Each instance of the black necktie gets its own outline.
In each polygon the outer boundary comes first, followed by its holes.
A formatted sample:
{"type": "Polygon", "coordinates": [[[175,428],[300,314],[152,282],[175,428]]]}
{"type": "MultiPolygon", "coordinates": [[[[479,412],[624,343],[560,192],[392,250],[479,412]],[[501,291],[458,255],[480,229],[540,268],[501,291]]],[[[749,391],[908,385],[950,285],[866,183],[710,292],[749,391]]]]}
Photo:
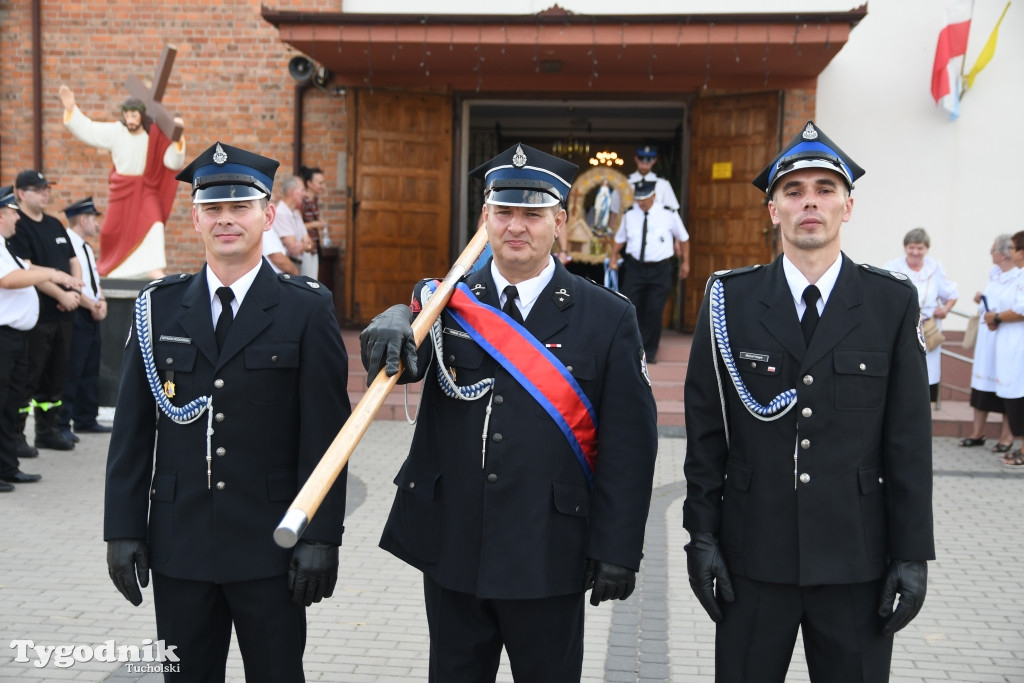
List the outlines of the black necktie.
{"type": "Polygon", "coordinates": [[[812,337],[819,320],[819,315],[816,304],[820,296],[820,292],[817,287],[813,285],[809,285],[804,291],[802,297],[806,304],[806,309],[803,317],[801,321],[801,325],[805,342],[808,346],[812,337]]]}
{"type": "Polygon", "coordinates": [[[502,309],[507,315],[520,324],[524,323],[524,319],[515,303],[515,299],[519,297],[517,287],[513,285],[509,285],[503,290],[506,297],[506,301],[502,309]]]}
{"type": "Polygon", "coordinates": [[[221,287],[216,290],[216,295],[220,298],[222,305],[222,311],[217,321],[215,328],[215,336],[217,343],[218,349],[222,349],[231,325],[233,321],[233,313],[231,305],[234,295],[230,287],[221,287]]]}
{"type": "Polygon", "coordinates": [[[85,254],[89,277],[94,297],[98,298],[99,296],[98,286],[94,275],[92,263],[90,256],[90,248],[88,243],[83,243],[83,250],[85,254]]]}
{"type": "Polygon", "coordinates": [[[642,264],[645,259],[645,254],[646,242],[648,227],[648,213],[645,210],[642,228],[641,246],[640,251],[639,260],[642,264]]]}

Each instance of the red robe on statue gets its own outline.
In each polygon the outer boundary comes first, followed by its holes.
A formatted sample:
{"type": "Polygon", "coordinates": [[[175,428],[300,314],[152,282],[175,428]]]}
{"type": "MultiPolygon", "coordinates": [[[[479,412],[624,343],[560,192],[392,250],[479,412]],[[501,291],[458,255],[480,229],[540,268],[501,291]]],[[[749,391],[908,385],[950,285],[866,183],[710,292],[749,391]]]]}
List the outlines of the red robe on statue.
{"type": "Polygon", "coordinates": [[[145,172],[140,176],[124,176],[112,169],[109,178],[109,194],[106,214],[100,233],[100,252],[97,264],[98,273],[104,276],[124,262],[140,245],[153,225],[159,222],[166,223],[170,215],[178,184],[175,178],[177,171],[166,168],[163,163],[164,153],[171,142],[155,124],[150,126],[145,172]]]}

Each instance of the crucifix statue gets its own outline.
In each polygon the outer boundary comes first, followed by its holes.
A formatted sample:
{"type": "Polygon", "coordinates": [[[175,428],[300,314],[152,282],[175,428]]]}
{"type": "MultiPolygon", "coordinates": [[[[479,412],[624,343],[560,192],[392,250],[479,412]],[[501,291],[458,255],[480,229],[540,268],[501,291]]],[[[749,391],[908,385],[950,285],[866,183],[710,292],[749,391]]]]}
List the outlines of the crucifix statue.
{"type": "Polygon", "coordinates": [[[170,215],[177,188],[175,174],[185,163],[184,120],[169,113],[162,102],[177,51],[174,46],[165,45],[152,87],[148,87],[134,75],[128,77],[124,85],[132,96],[121,105],[122,120],[117,122],[97,122],[90,119],[77,107],[73,91],[66,85],[60,85],[59,96],[64,107],[64,125],[83,143],[111,151],[113,166],[109,179],[109,192],[106,215],[101,230],[97,268],[101,275],[108,277],[149,279],[162,276],[166,267],[164,248],[164,226],[170,215]]]}

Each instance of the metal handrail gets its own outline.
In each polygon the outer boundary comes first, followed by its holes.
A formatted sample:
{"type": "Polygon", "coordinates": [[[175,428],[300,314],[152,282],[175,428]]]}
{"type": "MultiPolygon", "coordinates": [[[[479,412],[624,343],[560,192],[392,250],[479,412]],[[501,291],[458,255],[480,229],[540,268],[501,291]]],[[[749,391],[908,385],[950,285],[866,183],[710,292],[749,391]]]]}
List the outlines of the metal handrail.
{"type": "MultiPolygon", "coordinates": [[[[935,411],[941,410],[942,396],[942,388],[946,388],[969,395],[971,391],[970,387],[962,387],[944,382],[940,380],[939,392],[935,404],[935,411]]],[[[940,355],[948,357],[973,365],[973,357],[968,357],[948,350],[943,346],[940,351],[940,355]]],[[[950,314],[966,318],[970,318],[972,314],[968,314],[951,308],[947,315],[950,314]]]]}

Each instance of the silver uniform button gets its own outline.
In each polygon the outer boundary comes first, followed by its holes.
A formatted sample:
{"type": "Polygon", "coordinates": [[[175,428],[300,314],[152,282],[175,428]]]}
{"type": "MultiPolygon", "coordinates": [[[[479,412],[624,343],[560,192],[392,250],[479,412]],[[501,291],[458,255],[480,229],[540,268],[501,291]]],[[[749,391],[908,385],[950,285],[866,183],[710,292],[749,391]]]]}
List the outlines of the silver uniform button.
{"type": "Polygon", "coordinates": [[[811,444],[810,440],[808,439],[803,439],[800,443],[801,448],[805,450],[810,448],[811,444]]]}
{"type": "Polygon", "coordinates": [[[810,375],[805,375],[802,379],[803,383],[808,386],[812,384],[814,380],[812,376],[810,375]]]}
{"type": "Polygon", "coordinates": [[[227,487],[226,486],[225,482],[221,481],[217,482],[216,487],[219,490],[223,490],[227,487]]]}
{"type": "Polygon", "coordinates": [[[226,448],[222,446],[223,447],[218,447],[215,452],[217,456],[222,456],[226,455],[226,448]]]}
{"type": "Polygon", "coordinates": [[[879,477],[878,480],[879,483],[882,484],[884,483],[884,479],[883,477],[879,477]]]}
{"type": "Polygon", "coordinates": [[[174,359],[170,357],[166,358],[166,363],[167,365],[171,365],[174,363],[174,359]]]}
{"type": "Polygon", "coordinates": [[[271,361],[274,363],[278,362],[278,357],[277,355],[273,355],[272,357],[271,355],[271,361]]]}
{"type": "Polygon", "coordinates": [[[807,407],[806,407],[802,409],[801,413],[803,417],[808,418],[812,416],[813,412],[811,408],[807,407]]]}
{"type": "Polygon", "coordinates": [[[492,437],[492,441],[496,442],[500,442],[504,439],[501,433],[494,433],[492,437]]]}
{"type": "Polygon", "coordinates": [[[490,483],[494,483],[498,480],[498,476],[496,474],[492,473],[487,476],[487,481],[490,483]]]}
{"type": "Polygon", "coordinates": [[[224,380],[222,379],[216,379],[214,382],[214,387],[220,389],[218,388],[223,388],[224,384],[224,380]]]}
{"type": "Polygon", "coordinates": [[[573,371],[573,366],[571,365],[567,365],[566,368],[567,371],[571,374],[573,371]]]}
{"type": "Polygon", "coordinates": [[[866,364],[862,363],[858,366],[861,371],[865,371],[866,369],[866,364]]]}
{"type": "Polygon", "coordinates": [[[501,405],[503,402],[503,396],[501,395],[495,395],[493,398],[493,403],[496,405],[501,405]]]}
{"type": "Polygon", "coordinates": [[[216,422],[223,422],[226,416],[222,413],[218,413],[216,414],[215,414],[214,418],[216,422]]]}
{"type": "Polygon", "coordinates": [[[811,478],[809,474],[805,473],[802,473],[799,478],[800,482],[806,484],[810,482],[811,478]]]}
{"type": "Polygon", "coordinates": [[[415,482],[409,482],[408,484],[408,488],[411,490],[415,488],[416,485],[415,482]]]}

